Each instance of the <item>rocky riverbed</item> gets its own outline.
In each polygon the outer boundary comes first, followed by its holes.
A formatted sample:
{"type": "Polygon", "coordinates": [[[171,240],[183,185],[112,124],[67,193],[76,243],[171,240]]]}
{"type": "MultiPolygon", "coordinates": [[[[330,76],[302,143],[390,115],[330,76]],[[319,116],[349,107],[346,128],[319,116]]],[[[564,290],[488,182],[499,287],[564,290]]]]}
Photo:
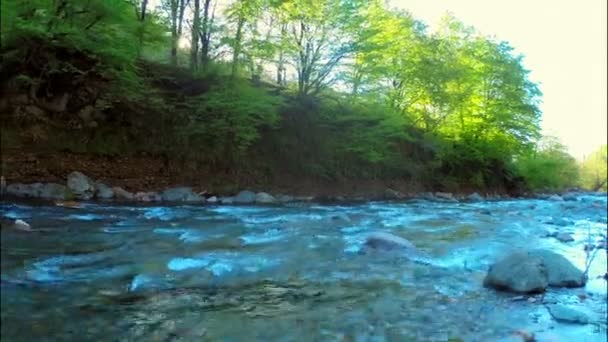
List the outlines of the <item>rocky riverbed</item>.
{"type": "Polygon", "coordinates": [[[0,214],[7,223],[19,220],[29,223],[29,229],[11,229],[4,223],[1,232],[1,340],[21,341],[42,340],[109,340],[184,341],[217,340],[310,341],[521,341],[532,336],[539,341],[606,341],[606,195],[578,193],[558,198],[485,201],[477,198],[459,202],[439,195],[440,202],[421,199],[388,202],[382,201],[332,205],[309,202],[292,202],[262,206],[248,204],[193,204],[165,205],[80,202],[76,207],[18,201],[1,203],[0,214]],[[496,272],[498,262],[516,251],[515,257],[528,257],[531,250],[552,251],[577,272],[589,271],[584,283],[555,283],[555,272],[547,272],[555,262],[537,258],[536,253],[522,264],[531,265],[508,279],[533,279],[497,289],[487,282],[489,268],[496,272]]]}

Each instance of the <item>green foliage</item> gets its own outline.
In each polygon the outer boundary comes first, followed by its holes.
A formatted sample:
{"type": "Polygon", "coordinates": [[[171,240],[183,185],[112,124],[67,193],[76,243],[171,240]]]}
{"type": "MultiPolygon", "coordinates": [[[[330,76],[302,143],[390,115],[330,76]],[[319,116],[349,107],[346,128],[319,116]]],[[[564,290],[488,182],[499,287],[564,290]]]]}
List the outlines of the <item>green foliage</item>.
{"type": "Polygon", "coordinates": [[[278,111],[282,102],[282,98],[269,95],[265,89],[252,86],[244,82],[226,82],[199,97],[197,107],[184,126],[180,131],[186,138],[191,148],[200,149],[212,156],[215,161],[222,161],[231,162],[230,158],[235,158],[243,154],[259,137],[259,128],[266,126],[274,126],[278,119],[278,111]]]}
{"type": "Polygon", "coordinates": [[[517,160],[516,165],[520,173],[524,178],[529,186],[534,190],[562,190],[577,184],[579,175],[578,168],[575,159],[566,152],[566,148],[554,138],[544,138],[537,150],[522,156],[517,160]]]}
{"type": "Polygon", "coordinates": [[[607,191],[607,184],[608,172],[607,168],[608,160],[608,145],[602,145],[599,149],[583,160],[580,166],[580,184],[583,188],[594,191],[607,191]]]}
{"type": "MultiPolygon", "coordinates": [[[[346,0],[234,1],[216,12],[217,0],[205,3],[211,6],[197,25],[202,36],[190,36],[193,47],[205,44],[206,51],[177,49],[184,24],[190,22],[185,0],[162,1],[159,13],[149,8],[143,22],[138,16],[140,1],[110,0],[3,0],[1,32],[3,60],[12,66],[0,68],[0,74],[22,61],[42,56],[33,70],[22,68],[11,76],[16,88],[25,89],[47,82],[47,88],[57,87],[51,80],[57,75],[99,74],[98,83],[110,82],[94,106],[108,116],[115,127],[101,127],[88,133],[87,144],[73,147],[108,154],[121,153],[121,143],[136,143],[132,150],[195,157],[214,167],[234,167],[250,152],[265,155],[268,161],[290,165],[291,170],[328,179],[344,177],[383,178],[414,178],[432,186],[455,191],[462,185],[481,188],[505,185],[521,173],[531,188],[560,188],[572,184],[577,174],[572,159],[557,142],[534,148],[540,136],[539,88],[529,78],[521,56],[514,53],[510,44],[485,37],[448,15],[437,32],[429,35],[423,24],[406,12],[388,9],[383,0],[346,0]],[[174,66],[161,75],[149,74],[149,64],[137,62],[143,57],[174,66]],[[188,55],[194,74],[175,67],[188,55]],[[86,71],[74,59],[86,59],[91,65],[86,71]],[[263,75],[276,75],[276,86],[270,83],[263,75]],[[156,140],[145,148],[143,136],[156,140]],[[288,81],[287,64],[295,71],[288,81]],[[195,71],[200,51],[202,68],[195,71]]],[[[582,168],[583,182],[590,189],[602,184],[602,156],[590,158],[582,168]]]]}

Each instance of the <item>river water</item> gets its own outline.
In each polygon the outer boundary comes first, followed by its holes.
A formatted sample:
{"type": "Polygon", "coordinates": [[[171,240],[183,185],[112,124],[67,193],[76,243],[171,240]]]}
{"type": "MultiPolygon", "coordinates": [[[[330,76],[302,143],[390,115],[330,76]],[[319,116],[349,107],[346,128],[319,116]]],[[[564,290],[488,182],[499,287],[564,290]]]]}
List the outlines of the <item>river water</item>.
{"type": "Polygon", "coordinates": [[[291,204],[280,206],[132,206],[86,203],[79,210],[31,203],[1,203],[0,214],[5,218],[27,220],[34,231],[1,230],[1,341],[447,341],[521,341],[514,331],[534,333],[538,341],[606,341],[606,281],[602,277],[606,271],[606,249],[599,249],[590,268],[590,280],[584,289],[550,289],[545,296],[521,297],[484,288],[481,283],[489,265],[501,255],[517,248],[545,248],[561,253],[582,270],[586,260],[585,243],[600,244],[606,237],[606,195],[579,195],[575,201],[515,200],[460,203],[417,201],[397,202],[372,202],[348,205],[291,204]],[[361,247],[367,233],[381,230],[407,238],[432,260],[431,266],[413,262],[397,254],[361,253],[361,247]],[[544,304],[558,302],[586,313],[592,321],[585,325],[555,322],[544,304]],[[565,243],[547,235],[552,232],[569,232],[575,241],[565,243]]]}

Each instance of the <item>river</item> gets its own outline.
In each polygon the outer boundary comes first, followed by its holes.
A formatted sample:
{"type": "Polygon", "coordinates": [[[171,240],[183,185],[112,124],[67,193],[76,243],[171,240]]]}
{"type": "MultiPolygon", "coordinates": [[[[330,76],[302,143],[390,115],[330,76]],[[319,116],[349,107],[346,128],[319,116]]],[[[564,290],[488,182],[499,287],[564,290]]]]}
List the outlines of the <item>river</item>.
{"type": "Polygon", "coordinates": [[[546,248],[563,255],[582,270],[585,266],[585,244],[606,241],[606,194],[580,194],[574,201],[552,201],[539,199],[490,201],[470,203],[433,202],[421,200],[331,205],[297,203],[278,206],[150,206],[85,203],[79,210],[38,203],[1,203],[0,213],[4,218],[23,219],[32,225],[31,233],[7,228],[1,230],[1,340],[6,341],[447,341],[521,341],[514,331],[534,333],[538,341],[606,341],[606,249],[600,249],[595,256],[585,289],[551,289],[543,296],[523,297],[484,288],[481,284],[489,266],[501,255],[516,248],[546,248]],[[397,254],[372,254],[360,252],[366,233],[382,230],[407,238],[434,261],[430,266],[414,262],[397,254]],[[549,302],[564,304],[586,313],[592,321],[585,325],[555,322],[544,305],[549,302]],[[572,234],[574,242],[561,242],[548,234],[556,231],[572,234]]]}

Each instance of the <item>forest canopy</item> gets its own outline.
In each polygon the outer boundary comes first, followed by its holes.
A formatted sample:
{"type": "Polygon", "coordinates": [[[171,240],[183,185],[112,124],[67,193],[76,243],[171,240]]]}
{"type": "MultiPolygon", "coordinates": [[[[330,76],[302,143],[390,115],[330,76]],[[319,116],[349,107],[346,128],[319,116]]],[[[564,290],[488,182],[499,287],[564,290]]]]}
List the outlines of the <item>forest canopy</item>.
{"type": "Polygon", "coordinates": [[[12,125],[24,128],[19,140],[43,140],[55,136],[84,136],[85,143],[74,146],[58,140],[52,146],[93,153],[120,154],[145,152],[181,160],[189,160],[212,171],[250,172],[254,165],[265,164],[264,178],[284,172],[324,178],[411,179],[432,188],[455,190],[460,188],[557,189],[574,185],[580,172],[586,188],[605,188],[605,154],[588,158],[581,171],[559,143],[541,147],[539,103],[542,95],[537,84],[531,81],[522,56],[508,43],[481,34],[448,14],[434,32],[408,12],[389,8],[380,0],[158,0],[3,0],[2,5],[2,89],[28,97],[22,102],[4,101],[1,109],[12,125]]]}

